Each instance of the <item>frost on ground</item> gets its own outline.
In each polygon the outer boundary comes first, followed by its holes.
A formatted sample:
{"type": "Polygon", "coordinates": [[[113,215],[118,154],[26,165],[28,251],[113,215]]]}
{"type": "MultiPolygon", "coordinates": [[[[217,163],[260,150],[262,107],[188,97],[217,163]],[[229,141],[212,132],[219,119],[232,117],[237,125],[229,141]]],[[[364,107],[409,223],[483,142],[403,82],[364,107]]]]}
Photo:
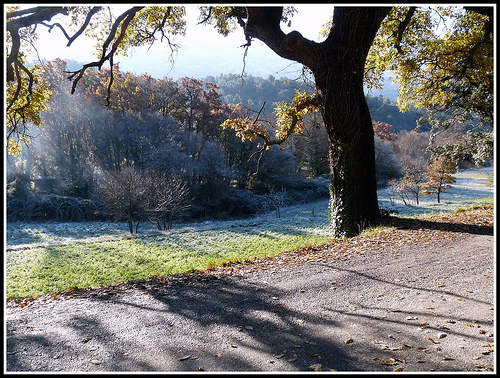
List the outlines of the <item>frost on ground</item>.
{"type": "Polygon", "coordinates": [[[22,222],[11,222],[6,225],[6,244],[8,250],[14,250],[54,244],[67,244],[77,242],[92,242],[107,241],[119,238],[139,237],[147,234],[160,235],[166,235],[191,232],[210,231],[225,231],[244,227],[250,230],[256,230],[260,233],[264,232],[268,234],[278,233],[285,228],[288,232],[293,231],[312,234],[329,235],[329,229],[327,213],[328,201],[326,200],[304,205],[290,206],[283,210],[280,218],[277,218],[274,212],[261,215],[250,219],[227,221],[207,221],[195,223],[176,224],[172,230],[164,231],[158,231],[156,224],[149,222],[142,222],[139,227],[139,234],[130,235],[127,223],[105,222],[50,222],[44,223],[22,222]]]}
{"type": "MultiPolygon", "coordinates": [[[[6,244],[9,249],[40,246],[56,243],[64,244],[78,242],[103,241],[120,237],[131,237],[128,231],[128,225],[124,223],[108,222],[50,222],[44,223],[22,222],[9,222],[6,226],[6,244]]],[[[492,175],[492,168],[476,170],[470,170],[456,174],[456,182],[452,187],[441,194],[442,200],[440,204],[436,203],[436,195],[421,196],[419,205],[412,203],[405,205],[402,200],[391,194],[388,189],[381,189],[378,193],[380,207],[387,210],[395,211],[402,216],[426,215],[449,211],[472,205],[479,199],[493,196],[494,189],[491,181],[487,180],[486,175],[492,175]]],[[[286,207],[281,212],[281,217],[277,218],[273,212],[249,219],[232,221],[209,221],[205,222],[174,225],[174,229],[170,231],[160,231],[164,234],[192,231],[225,230],[237,227],[251,227],[268,228],[270,233],[281,225],[292,226],[304,232],[323,234],[328,233],[328,200],[313,203],[286,207]]],[[[139,235],[158,232],[155,223],[145,222],[140,224],[139,235]]]]}
{"type": "Polygon", "coordinates": [[[492,168],[481,168],[479,169],[471,169],[455,174],[456,182],[448,189],[441,193],[441,203],[437,204],[436,195],[420,196],[418,205],[413,201],[405,205],[401,199],[387,188],[382,189],[378,191],[378,196],[380,207],[389,211],[393,211],[402,216],[424,216],[443,212],[447,212],[477,204],[477,201],[488,197],[492,197],[494,193],[493,180],[493,172],[492,168]]]}

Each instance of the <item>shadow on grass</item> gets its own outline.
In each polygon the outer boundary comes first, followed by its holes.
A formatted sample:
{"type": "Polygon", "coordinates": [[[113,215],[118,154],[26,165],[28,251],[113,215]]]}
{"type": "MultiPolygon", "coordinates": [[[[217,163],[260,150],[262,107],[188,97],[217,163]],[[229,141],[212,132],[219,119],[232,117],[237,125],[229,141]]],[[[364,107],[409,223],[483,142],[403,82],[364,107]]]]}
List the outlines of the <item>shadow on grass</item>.
{"type": "Polygon", "coordinates": [[[391,215],[390,217],[386,217],[381,220],[379,224],[386,226],[393,226],[399,229],[408,230],[418,230],[422,229],[433,230],[438,230],[451,232],[493,236],[493,226],[469,224],[428,219],[423,219],[405,218],[391,215]]]}

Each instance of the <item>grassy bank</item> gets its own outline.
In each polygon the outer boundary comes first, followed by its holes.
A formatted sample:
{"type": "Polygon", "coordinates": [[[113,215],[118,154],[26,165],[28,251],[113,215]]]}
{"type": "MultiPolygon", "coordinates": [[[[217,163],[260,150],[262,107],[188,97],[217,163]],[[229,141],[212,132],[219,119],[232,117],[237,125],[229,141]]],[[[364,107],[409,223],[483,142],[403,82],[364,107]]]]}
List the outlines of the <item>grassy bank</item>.
{"type": "MultiPolygon", "coordinates": [[[[281,219],[270,214],[246,220],[180,225],[172,231],[155,231],[153,226],[144,226],[141,234],[131,236],[123,229],[123,225],[111,224],[63,224],[57,223],[25,226],[21,224],[9,225],[7,232],[6,271],[6,293],[8,298],[32,297],[61,291],[71,287],[87,288],[161,275],[191,272],[232,260],[271,255],[309,245],[326,243],[331,240],[327,214],[328,200],[283,209],[281,219]]],[[[462,211],[468,207],[493,203],[493,197],[448,202],[439,207],[432,203],[413,206],[399,207],[399,216],[421,217],[438,212],[462,211]],[[400,209],[407,209],[409,213],[405,215],[400,209]]]]}
{"type": "Polygon", "coordinates": [[[187,228],[170,232],[147,231],[142,234],[132,236],[124,234],[106,238],[100,237],[48,244],[21,245],[7,251],[6,268],[7,297],[11,298],[37,296],[50,292],[56,292],[72,287],[82,288],[133,280],[158,275],[166,275],[204,269],[212,265],[217,265],[227,261],[275,254],[301,246],[324,243],[331,239],[326,215],[313,215],[311,210],[309,216],[290,216],[278,219],[271,217],[242,221],[224,222],[187,228]]]}

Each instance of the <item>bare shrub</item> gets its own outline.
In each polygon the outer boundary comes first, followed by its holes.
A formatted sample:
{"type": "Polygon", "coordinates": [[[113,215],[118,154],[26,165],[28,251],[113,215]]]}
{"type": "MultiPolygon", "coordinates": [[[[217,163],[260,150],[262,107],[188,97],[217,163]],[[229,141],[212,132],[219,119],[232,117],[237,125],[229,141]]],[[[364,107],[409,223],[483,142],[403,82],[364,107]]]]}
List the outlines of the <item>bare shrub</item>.
{"type": "Polygon", "coordinates": [[[147,206],[148,218],[152,221],[156,222],[158,229],[162,231],[162,224],[164,230],[172,228],[174,219],[178,218],[181,214],[192,206],[189,189],[185,181],[179,176],[174,174],[170,175],[161,172],[151,171],[145,175],[145,184],[147,188],[147,206]]]}
{"type": "Polygon", "coordinates": [[[137,234],[139,223],[144,216],[147,202],[147,187],[141,174],[133,167],[123,167],[120,171],[105,172],[98,189],[98,194],[105,203],[108,215],[117,221],[124,221],[128,223],[130,233],[133,234],[133,222],[137,222],[136,229],[137,234]]]}

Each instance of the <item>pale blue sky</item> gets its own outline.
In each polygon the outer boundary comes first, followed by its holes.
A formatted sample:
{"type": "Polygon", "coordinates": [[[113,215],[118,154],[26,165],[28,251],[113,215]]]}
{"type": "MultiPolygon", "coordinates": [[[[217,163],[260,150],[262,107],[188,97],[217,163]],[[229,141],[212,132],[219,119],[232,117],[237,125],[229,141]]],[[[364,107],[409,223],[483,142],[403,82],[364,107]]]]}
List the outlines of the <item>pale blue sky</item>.
{"type": "MultiPolygon", "coordinates": [[[[203,71],[202,76],[211,75],[215,76],[221,73],[240,73],[243,68],[243,59],[244,49],[238,47],[246,42],[241,27],[227,37],[218,34],[212,26],[197,25],[199,12],[196,5],[186,5],[187,33],[185,37],[179,36],[173,36],[172,41],[182,46],[174,57],[174,67],[169,59],[170,51],[166,43],[156,43],[148,52],[146,48],[137,49],[131,52],[129,57],[116,57],[114,62],[120,62],[120,70],[125,71],[131,71],[137,74],[146,72],[156,77],[168,76],[177,79],[184,76],[200,77],[199,73],[203,71]]],[[[46,28],[39,26],[40,39],[37,43],[37,47],[40,58],[49,60],[59,57],[84,62],[94,61],[93,50],[93,41],[78,38],[71,47],[66,47],[66,42],[60,31],[55,29],[49,34],[46,28]]],[[[267,77],[269,75],[295,77],[300,74],[301,66],[279,57],[260,41],[255,40],[249,50],[246,60],[246,73],[251,75],[267,77]]],[[[305,37],[315,40],[319,40],[319,32],[321,28],[331,17],[333,13],[333,6],[320,4],[293,4],[299,11],[292,19],[292,28],[283,27],[283,31],[299,30],[305,37]]],[[[128,8],[130,4],[125,4],[120,7],[128,8]]]]}

